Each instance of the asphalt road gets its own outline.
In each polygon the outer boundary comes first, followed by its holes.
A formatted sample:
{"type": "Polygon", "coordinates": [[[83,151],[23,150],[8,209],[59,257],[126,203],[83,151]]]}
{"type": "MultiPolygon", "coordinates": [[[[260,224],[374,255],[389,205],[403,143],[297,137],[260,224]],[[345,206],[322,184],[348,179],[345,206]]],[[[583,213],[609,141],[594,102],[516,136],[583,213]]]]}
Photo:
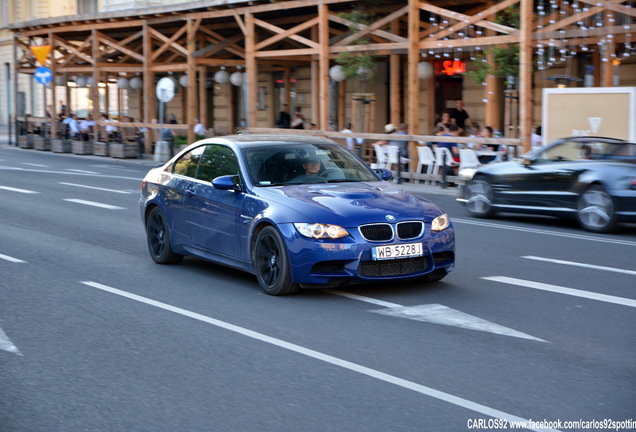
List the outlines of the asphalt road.
{"type": "Polygon", "coordinates": [[[290,432],[511,430],[512,421],[532,420],[527,429],[592,430],[636,430],[636,225],[624,226],[619,234],[599,235],[583,232],[572,222],[537,217],[509,216],[488,220],[470,219],[452,197],[432,194],[429,198],[447,210],[457,231],[457,270],[439,283],[401,282],[346,287],[339,291],[303,291],[291,297],[264,296],[254,276],[189,258],[174,266],[157,266],[148,255],[138,208],[139,181],[152,164],[23,150],[0,146],[0,432],[98,431],[264,431],[290,432]],[[600,423],[566,424],[578,420],[600,423]]]}

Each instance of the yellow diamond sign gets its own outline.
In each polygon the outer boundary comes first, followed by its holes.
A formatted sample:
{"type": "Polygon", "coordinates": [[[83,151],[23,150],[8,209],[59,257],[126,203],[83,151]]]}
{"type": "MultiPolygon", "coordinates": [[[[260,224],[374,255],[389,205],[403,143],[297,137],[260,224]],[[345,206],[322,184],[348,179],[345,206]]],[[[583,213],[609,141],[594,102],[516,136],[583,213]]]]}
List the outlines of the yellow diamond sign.
{"type": "Polygon", "coordinates": [[[30,48],[32,52],[38,61],[42,66],[45,66],[45,63],[48,56],[52,49],[52,45],[42,45],[40,46],[30,46],[30,48]]]}

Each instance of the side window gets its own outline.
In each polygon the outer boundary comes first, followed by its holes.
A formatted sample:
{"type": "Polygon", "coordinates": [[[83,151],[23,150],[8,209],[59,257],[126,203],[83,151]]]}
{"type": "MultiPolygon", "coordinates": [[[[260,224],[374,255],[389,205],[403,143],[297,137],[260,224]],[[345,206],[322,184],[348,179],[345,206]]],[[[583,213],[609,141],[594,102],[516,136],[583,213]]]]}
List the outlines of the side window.
{"type": "Polygon", "coordinates": [[[173,168],[173,173],[185,176],[194,178],[196,174],[198,164],[201,158],[202,153],[204,152],[205,146],[199,146],[191,151],[186,153],[174,163],[173,168]]]}
{"type": "Polygon", "coordinates": [[[203,181],[210,182],[217,177],[225,175],[236,175],[240,172],[236,156],[230,148],[225,146],[215,144],[205,145],[205,150],[202,155],[198,170],[196,174],[196,178],[203,181]]]}

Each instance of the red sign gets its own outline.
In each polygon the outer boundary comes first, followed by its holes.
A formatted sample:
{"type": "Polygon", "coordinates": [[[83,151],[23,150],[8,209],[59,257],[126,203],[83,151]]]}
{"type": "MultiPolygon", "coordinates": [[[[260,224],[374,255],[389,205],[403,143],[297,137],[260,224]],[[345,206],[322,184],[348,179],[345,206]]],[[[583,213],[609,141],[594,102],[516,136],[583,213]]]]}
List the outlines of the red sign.
{"type": "Polygon", "coordinates": [[[458,60],[437,60],[434,62],[435,72],[436,75],[445,75],[452,76],[456,74],[461,74],[466,72],[466,65],[464,61],[458,60]]]}

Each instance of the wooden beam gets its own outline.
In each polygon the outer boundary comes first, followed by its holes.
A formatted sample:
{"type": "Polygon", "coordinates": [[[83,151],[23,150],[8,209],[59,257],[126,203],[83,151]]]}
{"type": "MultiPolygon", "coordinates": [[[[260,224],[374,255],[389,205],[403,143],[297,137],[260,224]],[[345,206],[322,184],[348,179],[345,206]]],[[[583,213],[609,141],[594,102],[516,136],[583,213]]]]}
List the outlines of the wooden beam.
{"type": "Polygon", "coordinates": [[[318,7],[318,17],[319,21],[318,30],[319,34],[318,39],[321,47],[319,55],[318,79],[319,83],[319,117],[316,123],[319,129],[328,130],[329,126],[329,104],[330,102],[329,95],[329,13],[328,6],[321,3],[318,7]]]}
{"type": "Polygon", "coordinates": [[[262,48],[273,44],[279,41],[297,34],[307,29],[316,25],[319,21],[319,17],[306,21],[298,25],[287,30],[281,32],[275,35],[256,44],[255,49],[258,50],[262,49],[262,48]]]}
{"type": "Polygon", "coordinates": [[[521,18],[520,47],[519,106],[520,111],[520,136],[522,144],[522,152],[524,153],[529,151],[531,147],[531,138],[533,118],[533,101],[532,88],[533,80],[532,76],[533,62],[533,43],[532,39],[533,19],[533,0],[521,0],[520,7],[521,18]]]}
{"type": "MultiPolygon", "coordinates": [[[[296,34],[288,34],[286,37],[290,39],[312,48],[319,48],[319,44],[311,40],[296,34]]],[[[268,30],[275,34],[283,33],[287,32],[285,30],[261,20],[254,19],[254,24],[258,26],[268,30]]]]}
{"type": "Polygon", "coordinates": [[[257,127],[257,108],[258,74],[256,56],[256,51],[255,47],[256,43],[255,19],[252,13],[247,12],[245,15],[245,26],[246,28],[245,41],[246,70],[247,80],[246,90],[248,95],[248,106],[245,120],[247,128],[253,127],[257,127]]]}
{"type": "MultiPolygon", "coordinates": [[[[404,6],[385,17],[367,26],[363,26],[359,25],[360,30],[359,31],[344,38],[335,45],[340,46],[345,46],[360,38],[365,37],[367,34],[372,33],[385,39],[392,40],[396,42],[407,42],[406,38],[400,36],[396,33],[390,32],[380,32],[379,29],[392,22],[396,21],[398,22],[401,17],[407,14],[408,10],[408,6],[404,6]]],[[[349,26],[354,23],[348,22],[349,26]]]]}

